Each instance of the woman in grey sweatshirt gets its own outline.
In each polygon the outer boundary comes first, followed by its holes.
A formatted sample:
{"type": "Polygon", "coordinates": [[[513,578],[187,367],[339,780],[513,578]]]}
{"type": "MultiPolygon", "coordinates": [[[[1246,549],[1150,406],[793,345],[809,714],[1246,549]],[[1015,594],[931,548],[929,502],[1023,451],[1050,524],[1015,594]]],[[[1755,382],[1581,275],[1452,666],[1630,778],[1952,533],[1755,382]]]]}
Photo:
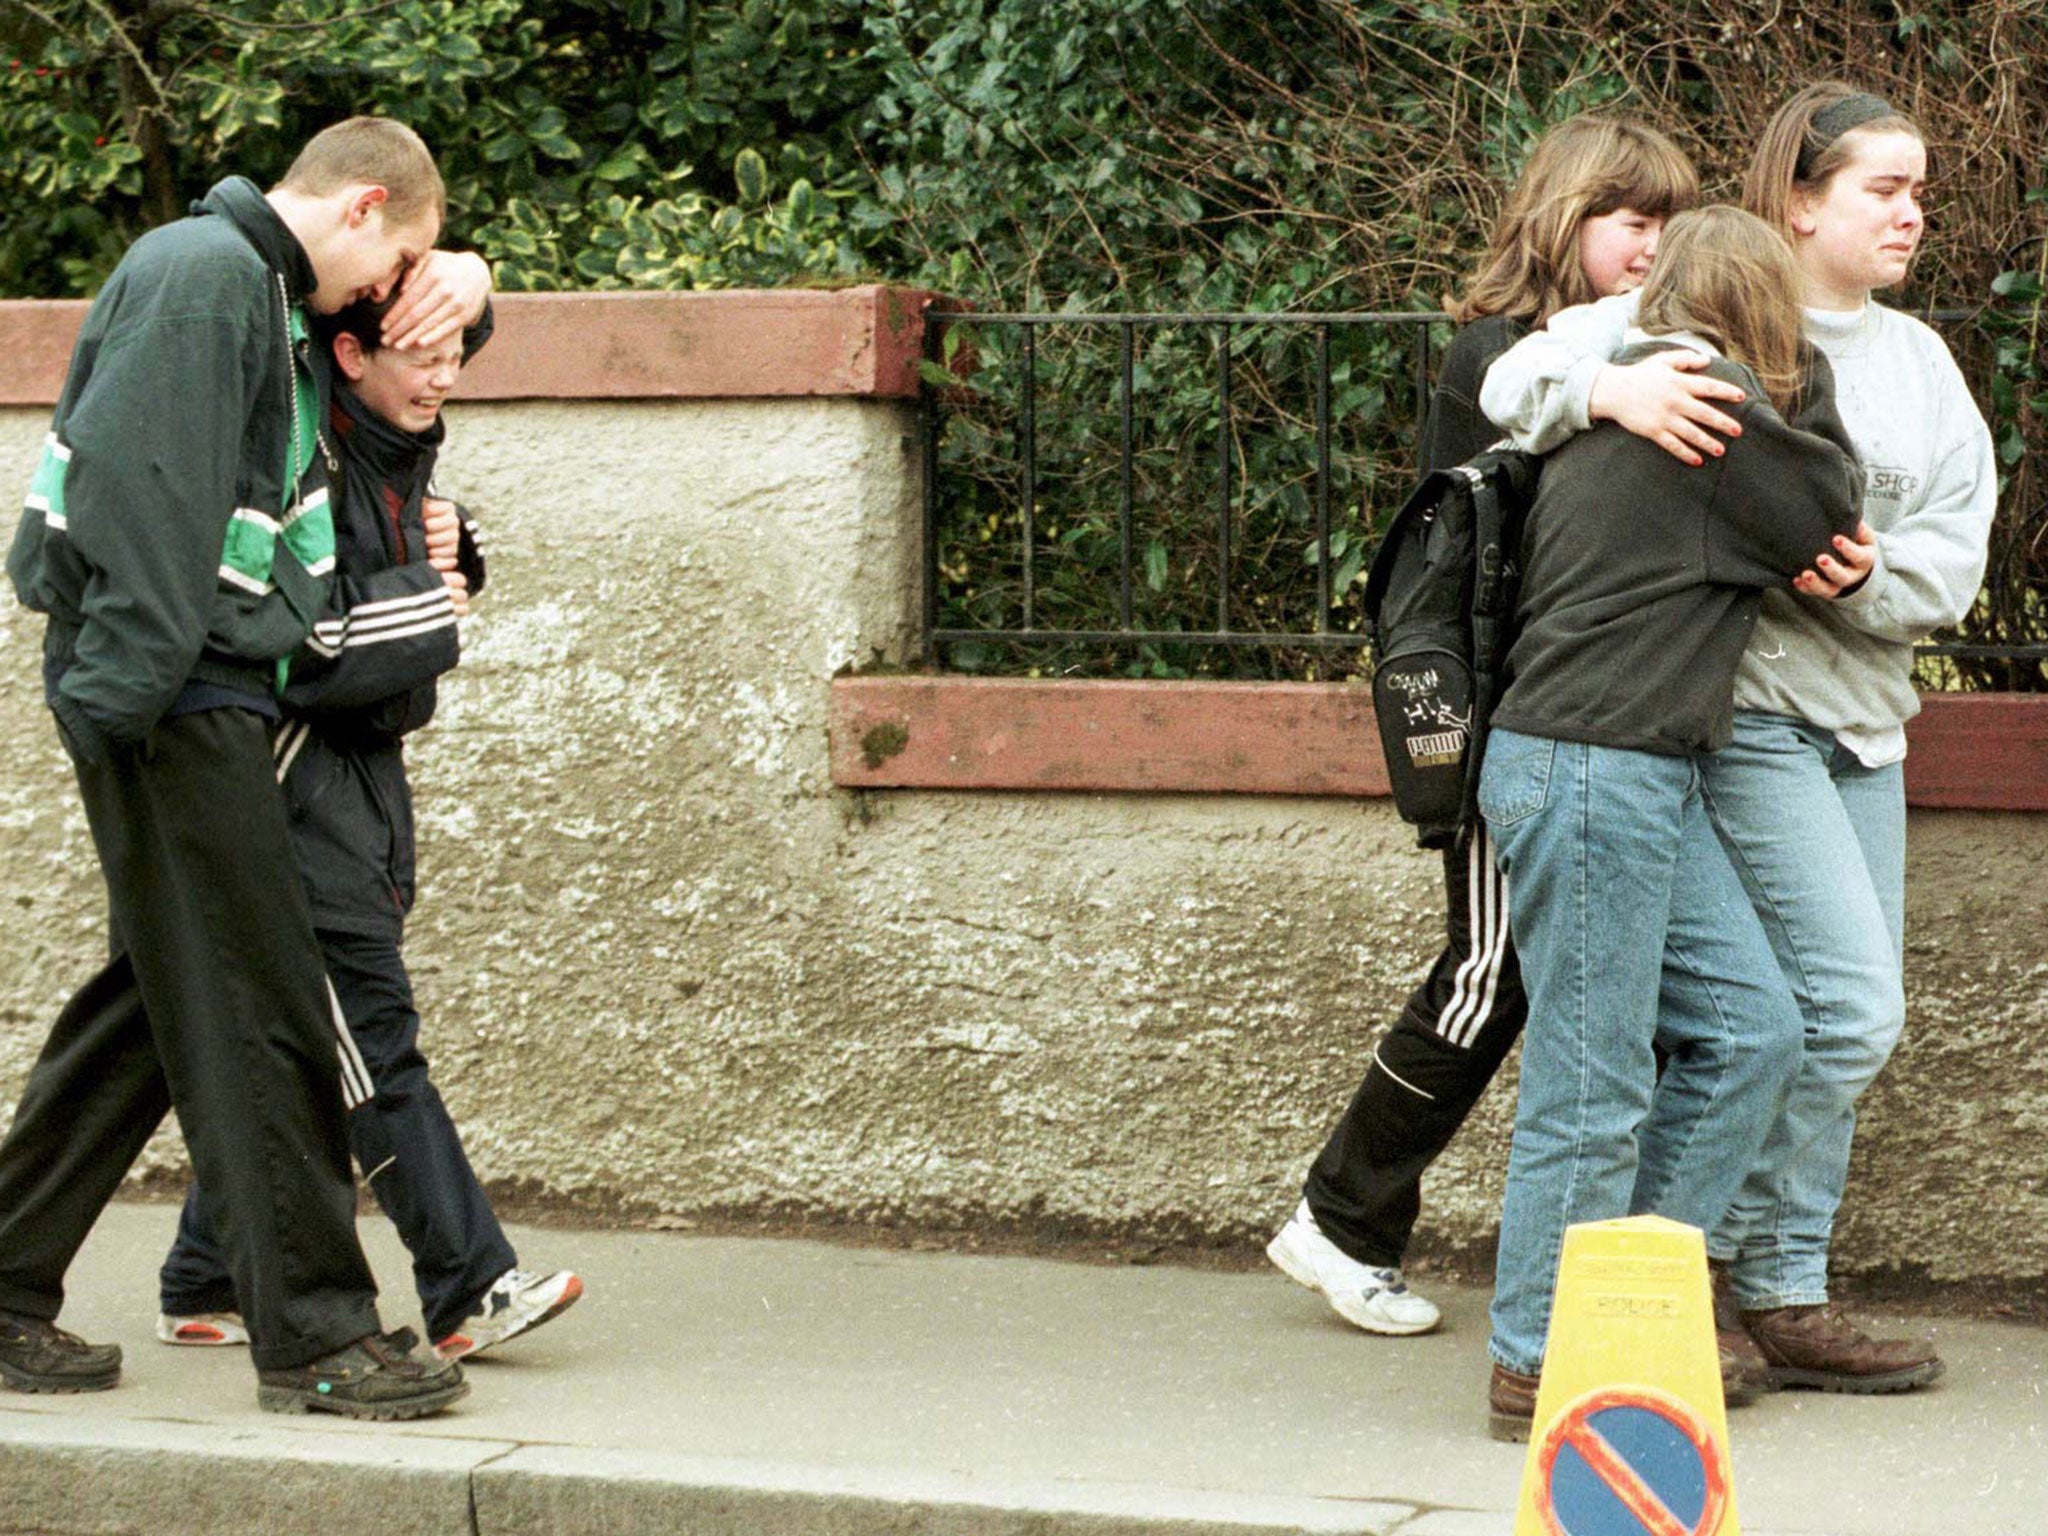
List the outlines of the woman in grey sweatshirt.
{"type": "MultiPolygon", "coordinates": [[[[1921,234],[1926,147],[1916,126],[1880,99],[1830,81],[1801,90],[1775,114],[1758,145],[1744,191],[1745,206],[1789,236],[1805,282],[1805,334],[1834,367],[1838,409],[1867,472],[1862,524],[1785,591],[1769,592],[1736,676],[1733,742],[1706,765],[1707,802],[1807,1023],[1806,1051],[1784,1108],[1722,1223],[1708,1235],[1724,1342],[1760,1352],[1773,1384],[1860,1393],[1902,1391],[1935,1379],[1943,1365],[1925,1340],[1875,1340],[1828,1302],[1827,1262],[1833,1219],[1844,1189],[1857,1098],[1886,1062],[1903,1024],[1904,722],[1920,707],[1911,681],[1912,643],[1965,615],[1981,582],[1997,487],[1989,433],[1945,345],[1928,327],[1871,299],[1903,278],[1921,234]]],[[[1734,428],[1710,403],[1733,398],[1722,385],[1657,361],[1613,367],[1634,310],[1627,296],[1563,312],[1496,362],[1482,390],[1482,408],[1525,446],[1545,450],[1600,419],[1613,420],[1695,465],[1727,445],[1700,425],[1734,428]]]]}

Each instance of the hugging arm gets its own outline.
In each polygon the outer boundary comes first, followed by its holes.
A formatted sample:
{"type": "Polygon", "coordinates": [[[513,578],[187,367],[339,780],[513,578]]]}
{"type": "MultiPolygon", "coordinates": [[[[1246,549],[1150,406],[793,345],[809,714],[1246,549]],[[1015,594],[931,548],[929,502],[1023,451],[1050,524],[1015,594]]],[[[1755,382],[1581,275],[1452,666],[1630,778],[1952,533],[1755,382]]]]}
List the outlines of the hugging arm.
{"type": "Polygon", "coordinates": [[[1847,536],[1860,526],[1864,476],[1846,441],[1789,424],[1760,395],[1738,407],[1746,429],[1740,441],[1729,444],[1716,489],[1708,571],[1714,579],[1747,586],[1781,586],[1810,569],[1837,536],[1847,536]]]}
{"type": "Polygon", "coordinates": [[[1723,381],[1701,375],[1706,360],[1686,350],[1665,351],[1626,367],[1612,366],[1637,312],[1634,292],[1562,310],[1495,361],[1481,390],[1480,403],[1487,416],[1529,451],[1546,452],[1598,420],[1611,420],[1693,466],[1722,451],[1720,437],[1738,436],[1741,425],[1715,402],[1739,402],[1742,392],[1723,381]]]}

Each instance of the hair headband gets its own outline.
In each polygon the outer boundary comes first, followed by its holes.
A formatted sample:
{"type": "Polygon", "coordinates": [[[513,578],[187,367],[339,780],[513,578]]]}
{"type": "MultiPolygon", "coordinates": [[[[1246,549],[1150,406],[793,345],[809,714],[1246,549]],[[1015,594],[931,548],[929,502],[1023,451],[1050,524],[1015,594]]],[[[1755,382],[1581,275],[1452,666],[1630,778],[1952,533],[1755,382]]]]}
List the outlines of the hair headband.
{"type": "Polygon", "coordinates": [[[1796,161],[1795,176],[1800,181],[1809,180],[1814,162],[1844,134],[1874,120],[1897,115],[1894,108],[1883,98],[1867,93],[1858,93],[1833,102],[1813,115],[1796,161]]]}

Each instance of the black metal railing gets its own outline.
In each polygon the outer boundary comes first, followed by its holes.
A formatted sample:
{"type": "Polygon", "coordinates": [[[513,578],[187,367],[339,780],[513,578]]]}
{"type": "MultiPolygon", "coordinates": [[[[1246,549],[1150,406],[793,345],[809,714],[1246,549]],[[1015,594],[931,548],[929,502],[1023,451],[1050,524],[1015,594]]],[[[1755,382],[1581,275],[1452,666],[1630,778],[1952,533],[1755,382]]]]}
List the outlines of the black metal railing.
{"type": "MultiPolygon", "coordinates": [[[[1125,648],[1165,646],[1341,654],[1369,643],[1358,615],[1343,613],[1333,577],[1333,501],[1332,336],[1371,327],[1402,336],[1407,353],[1404,384],[1413,402],[1407,433],[1392,457],[1403,472],[1393,489],[1403,494],[1412,480],[1413,448],[1430,394],[1434,327],[1450,325],[1444,315],[1424,312],[1286,313],[988,313],[939,311],[927,316],[924,415],[923,625],[926,663],[942,665],[944,648],[956,646],[1125,648]],[[1214,332],[1214,517],[1209,534],[1213,559],[1213,627],[1162,627],[1138,621],[1135,568],[1138,340],[1144,333],[1214,332]],[[1250,576],[1235,570],[1233,540],[1241,493],[1236,405],[1237,339],[1254,328],[1310,335],[1310,555],[1315,574],[1311,623],[1251,628],[1237,622],[1250,576]],[[1041,373],[1039,337],[1052,328],[1115,332],[1115,491],[1114,620],[1104,604],[1093,622],[1045,623],[1040,509],[1044,496],[1040,445],[1041,373]],[[968,326],[977,338],[1015,331],[1015,371],[1002,400],[1015,441],[1014,478],[1006,484],[1000,523],[1013,526],[1015,543],[1004,556],[1006,622],[976,625],[944,622],[951,593],[943,587],[941,549],[950,509],[941,442],[960,408],[946,363],[955,356],[947,334],[968,326]]],[[[1996,646],[1954,641],[1921,645],[1916,654],[1930,661],[2048,661],[2048,645],[1996,646]]],[[[1951,326],[1974,318],[1970,309],[1929,312],[1930,323],[1951,326]]],[[[1354,529],[1357,540],[1369,537],[1375,517],[1368,515],[1354,529]]],[[[1174,494],[1187,498],[1190,475],[1182,474],[1174,494]]],[[[1207,600],[1181,604],[1188,615],[1207,600]]]]}
{"type": "Polygon", "coordinates": [[[938,459],[949,412],[939,392],[926,388],[924,590],[926,657],[936,664],[941,646],[963,641],[1021,645],[1059,643],[1088,646],[1173,645],[1355,649],[1365,644],[1364,634],[1333,625],[1331,364],[1332,331],[1380,326],[1407,333],[1409,381],[1417,400],[1427,400],[1432,356],[1430,329],[1445,317],[1427,313],[1110,313],[1083,315],[1020,313],[938,313],[927,322],[928,358],[940,361],[947,326],[971,325],[980,333],[1011,326],[1019,331],[1017,378],[1012,400],[1017,458],[1014,622],[965,628],[941,623],[940,533],[946,491],[938,459]],[[1141,333],[1163,328],[1215,332],[1213,395],[1216,418],[1213,479],[1214,628],[1150,628],[1136,621],[1134,552],[1137,342],[1141,333]],[[1308,628],[1249,630],[1233,624],[1241,589],[1233,555],[1233,531],[1240,491],[1234,432],[1235,337],[1249,327],[1274,327],[1311,334],[1313,346],[1311,420],[1315,622],[1308,628]],[[1116,338],[1116,528],[1115,623],[1046,625],[1040,611],[1039,334],[1050,326],[1114,330],[1116,338]]]}

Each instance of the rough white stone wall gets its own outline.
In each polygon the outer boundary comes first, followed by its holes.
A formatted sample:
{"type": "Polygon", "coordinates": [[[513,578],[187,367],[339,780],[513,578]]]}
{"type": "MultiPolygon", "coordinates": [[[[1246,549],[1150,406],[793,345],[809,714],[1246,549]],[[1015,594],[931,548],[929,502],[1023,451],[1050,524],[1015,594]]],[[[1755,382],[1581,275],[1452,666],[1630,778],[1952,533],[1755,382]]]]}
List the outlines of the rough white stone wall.
{"type": "MultiPolygon", "coordinates": [[[[510,1192],[618,1213],[813,1219],[1250,1244],[1291,1205],[1301,1172],[1354,1087],[1373,1038],[1434,954],[1438,871],[1382,803],[1200,796],[853,794],[830,787],[824,727],[828,677],[845,663],[902,657],[916,595],[916,453],[903,407],[848,401],[460,406],[442,481],[486,520],[491,576],[436,723],[415,742],[424,886],[410,941],[432,1060],[485,1179],[510,1192]]],[[[1911,1023],[1899,1060],[1869,1101],[1839,1257],[1854,1268],[1920,1266],[1939,1279],[2048,1278],[2048,1076],[2034,1047],[2048,1013],[2048,817],[1916,813],[1909,920],[1911,1023]]],[[[91,848],[37,690],[38,620],[7,605],[0,630],[0,1092],[10,1101],[57,1007],[103,944],[91,848]]],[[[1494,1228],[1511,1097],[1497,1089],[1430,1179],[1425,1248],[1481,1254],[1494,1228]]],[[[0,486],[25,486],[42,414],[0,411],[0,486]]],[[[182,1153],[166,1133],[144,1166],[175,1169],[182,1153]]]]}

